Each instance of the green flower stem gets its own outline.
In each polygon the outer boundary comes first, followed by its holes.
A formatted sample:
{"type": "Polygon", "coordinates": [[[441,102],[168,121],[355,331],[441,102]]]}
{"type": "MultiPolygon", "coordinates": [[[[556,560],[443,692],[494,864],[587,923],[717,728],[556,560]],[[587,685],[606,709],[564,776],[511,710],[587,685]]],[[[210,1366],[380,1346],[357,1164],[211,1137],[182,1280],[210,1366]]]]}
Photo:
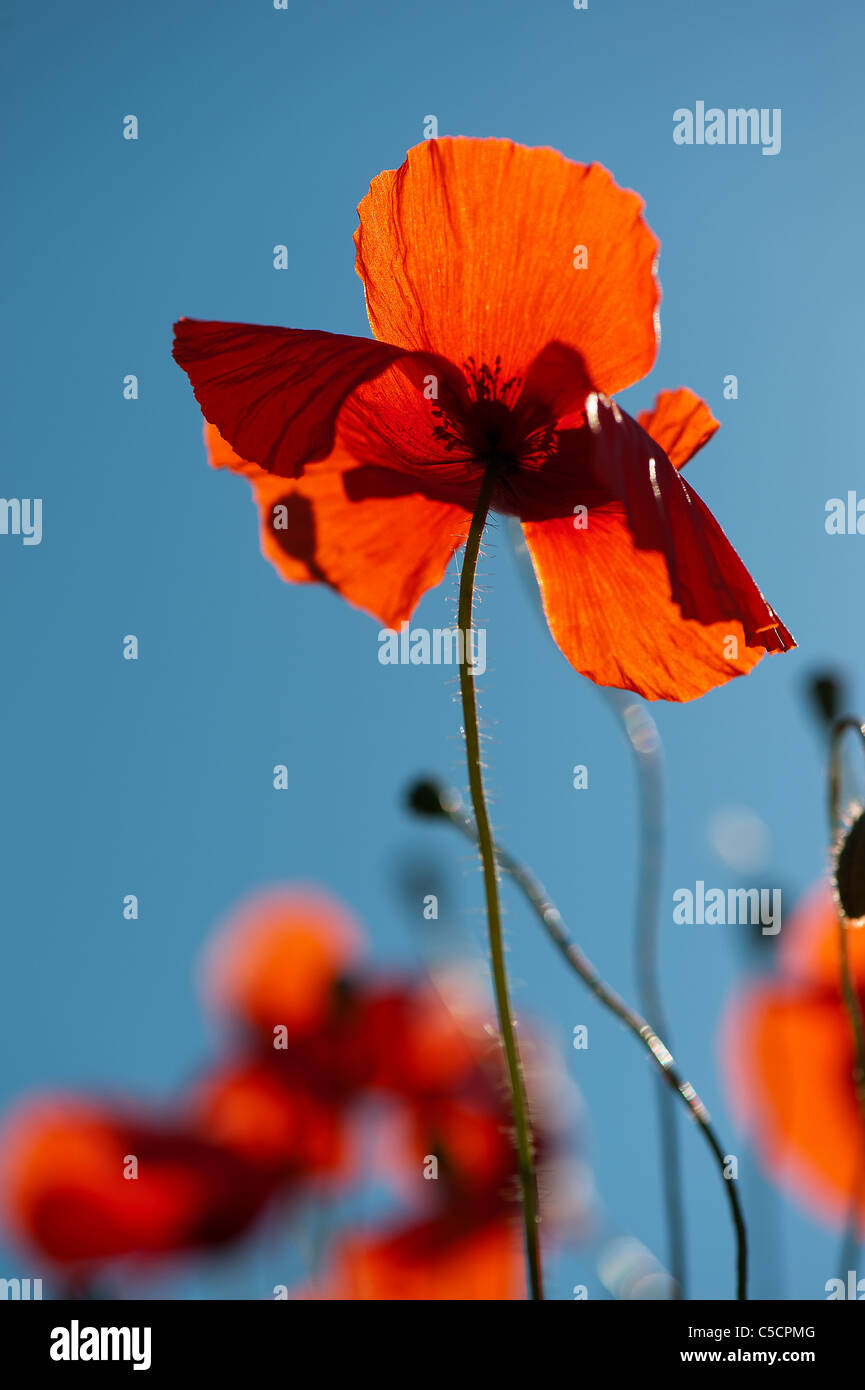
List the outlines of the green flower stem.
{"type": "Polygon", "coordinates": [[[477,706],[471,666],[474,586],[480,544],[496,480],[495,469],[487,467],[471,521],[466,544],[459,589],[458,625],[463,637],[459,675],[470,792],[477,830],[473,837],[479,849],[482,863],[494,991],[500,1032],[504,1051],[515,1132],[530,1294],[533,1301],[544,1298],[540,1258],[538,1196],[527,1096],[514,1029],[504,957],[496,853],[484,793],[477,706]]]}
{"type": "MultiPolygon", "coordinates": [[[[607,985],[590,961],[570,937],[559,912],[532,873],[499,845],[496,852],[499,865],[520,887],[550,938],[570,965],[601,1003],[617,1017],[639,1040],[649,1053],[667,1084],[681,1097],[698,1125],[717,1162],[729,1204],[736,1237],[736,1299],[746,1301],[748,1256],[746,1227],[734,1180],[725,1176],[726,1156],[712,1126],[708,1111],[691,1084],[679,1074],[672,1055],[648,1023],[607,985]]],[[[479,843],[479,831],[469,817],[459,814],[457,798],[441,795],[440,812],[474,843],[479,843]]]]}

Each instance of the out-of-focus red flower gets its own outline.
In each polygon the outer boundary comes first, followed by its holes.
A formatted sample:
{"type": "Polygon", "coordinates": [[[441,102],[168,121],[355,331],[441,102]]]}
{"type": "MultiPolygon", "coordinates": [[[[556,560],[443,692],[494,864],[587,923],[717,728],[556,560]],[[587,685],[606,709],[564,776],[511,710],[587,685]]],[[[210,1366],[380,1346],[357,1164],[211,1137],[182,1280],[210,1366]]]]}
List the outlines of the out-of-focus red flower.
{"type": "Polygon", "coordinates": [[[400,170],[382,172],[359,207],[356,268],[364,284],[373,340],[315,331],[187,320],[177,323],[174,356],[189,376],[206,421],[211,461],[248,476],[260,510],[264,552],[286,580],[326,583],[391,627],[410,617],[424,591],[440,581],[455,550],[464,542],[484,473],[495,470],[494,508],[522,521],[552,634],[572,666],[600,684],[633,689],[649,698],[690,699],[750,669],[766,651],[784,651],[794,643],[704,504],[679,472],[718,426],[706,404],[685,388],[660,394],[653,409],[634,421],[608,399],[650,371],[657,348],[657,241],[642,217],[642,200],[617,186],[602,166],[574,164],[551,149],[527,149],[508,140],[432,139],[410,150],[400,170]]]}
{"type": "Polygon", "coordinates": [[[313,1035],[328,1023],[340,1007],[340,983],[357,965],[363,951],[360,929],[339,902],[319,891],[275,889],[254,898],[237,911],[209,946],[204,963],[204,985],[207,998],[218,1012],[233,1018],[273,1042],[275,1029],[283,1029],[292,1041],[313,1035]]]}
{"type": "Polygon", "coordinates": [[[204,969],[206,995],[213,1004],[256,1036],[262,1052],[292,1083],[321,1096],[341,1097],[366,1088],[411,1095],[447,1091],[477,1066],[480,1042],[487,1051],[490,1043],[459,1025],[430,987],[413,982],[386,982],[361,974],[362,940],[360,930],[336,901],[320,893],[270,890],[247,902],[227,923],[207,953],[204,969]]]}
{"type": "Polygon", "coordinates": [[[78,1266],[124,1256],[158,1256],[218,1246],[237,1237],[255,1219],[270,1190],[255,1171],[237,1155],[179,1125],[88,1102],[65,1097],[28,1102],[7,1117],[0,1143],[0,1190],[7,1221],[18,1237],[61,1265],[78,1266]]]}
{"type": "MultiPolygon", "coordinates": [[[[800,982],[807,987],[824,989],[834,995],[839,993],[841,973],[838,908],[828,883],[820,882],[805,895],[782,932],[778,957],[781,972],[785,978],[800,982]]],[[[865,928],[849,925],[846,932],[847,954],[853,980],[859,990],[865,990],[865,928]]]]}
{"type": "Polygon", "coordinates": [[[298,1296],[341,1301],[505,1301],[525,1299],[525,1264],[521,1236],[514,1221],[500,1213],[496,1220],[469,1222],[461,1212],[407,1227],[385,1238],[345,1241],[336,1249],[329,1277],[317,1289],[300,1291],[298,1296]]]}
{"type": "Polygon", "coordinates": [[[489,1039],[464,1022],[458,1022],[429,985],[410,982],[379,986],[373,982],[363,990],[357,1015],[357,1031],[365,1037],[369,1051],[370,1067],[368,1083],[371,1087],[408,1096],[449,1093],[477,1069],[482,1058],[490,1049],[489,1039]]]}
{"type": "MultiPolygon", "coordinates": [[[[841,991],[838,914],[828,885],[823,884],[808,894],[783,929],[778,976],[741,989],[730,1002],[723,1021],[720,1041],[721,1057],[732,1108],[753,1141],[768,1173],[820,1217],[840,1226],[847,1221],[855,1193],[860,1221],[865,1230],[865,1125],[854,1087],[855,1043],[841,991]]],[[[855,986],[865,1004],[865,929],[848,927],[849,954],[855,986]]]]}
{"type": "Polygon", "coordinates": [[[186,1107],[196,1126],[219,1146],[238,1155],[279,1183],[331,1174],[339,1170],[346,1159],[345,1112],[300,1084],[292,1086],[277,1065],[256,1061],[233,1062],[213,1071],[186,1097],[186,1107]]]}
{"type": "Polygon", "coordinates": [[[511,1117],[503,1100],[490,1094],[466,1094],[416,1102],[412,1110],[413,1159],[419,1172],[424,1158],[429,1154],[437,1160],[437,1186],[445,1191],[449,1203],[468,1202],[476,1217],[484,1210],[500,1210],[513,1206],[517,1191],[517,1169],[511,1117]]]}
{"type": "MultiPolygon", "coordinates": [[[[234,915],[207,956],[205,975],[208,997],[233,1024],[233,1050],[183,1093],[170,1112],[155,1114],[132,1106],[61,1098],[26,1104],[8,1118],[0,1142],[0,1177],[8,1224],[18,1236],[73,1274],[92,1274],[111,1260],[175,1255],[215,1247],[243,1235],[271,1199],[329,1193],[356,1176],[357,1145],[364,1132],[377,1143],[389,1139],[378,1173],[391,1181],[408,1209],[399,1229],[345,1240],[335,1254],[332,1298],[520,1298],[524,1293],[522,1240],[516,1228],[517,1165],[500,1051],[475,1016],[465,988],[458,991],[458,1019],[426,981],[389,979],[362,968],[361,932],[336,902],[320,893],[280,891],[259,895],[234,915]]],[[[544,1108],[534,1119],[539,1160],[556,1148],[555,1128],[544,1108]]]]}

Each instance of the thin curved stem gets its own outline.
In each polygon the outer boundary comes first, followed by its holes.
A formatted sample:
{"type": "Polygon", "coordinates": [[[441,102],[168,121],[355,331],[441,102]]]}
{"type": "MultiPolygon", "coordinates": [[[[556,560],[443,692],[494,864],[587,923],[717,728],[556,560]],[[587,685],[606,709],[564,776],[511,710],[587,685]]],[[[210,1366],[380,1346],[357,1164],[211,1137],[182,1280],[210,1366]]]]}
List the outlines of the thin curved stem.
{"type": "MultiPolygon", "coordinates": [[[[673,1056],[652,1027],[605,982],[589,959],[569,936],[560,913],[533,874],[499,844],[496,850],[498,863],[514,880],[522,890],[548,935],[569,964],[601,1003],[617,1017],[640,1041],[654,1061],[667,1084],[686,1104],[717,1161],[729,1203],[736,1239],[736,1299],[747,1300],[748,1247],[746,1227],[734,1180],[726,1176],[726,1156],[713,1128],[708,1111],[691,1084],[679,1074],[673,1056]]],[[[451,823],[474,842],[478,844],[478,830],[470,818],[459,813],[457,799],[442,796],[440,810],[451,823]]]]}
{"type": "MultiPolygon", "coordinates": [[[[842,994],[851,1025],[855,1045],[856,1059],[854,1070],[854,1083],[859,1104],[865,1124],[865,1017],[851,974],[847,937],[848,921],[839,903],[839,945],[842,994]]],[[[841,827],[841,788],[842,782],[841,759],[841,744],[844,733],[849,730],[856,730],[865,749],[865,726],[855,717],[847,716],[836,721],[831,732],[829,779],[829,807],[830,831],[833,843],[841,827]]]]}
{"type": "MultiPolygon", "coordinates": [[[[657,1033],[671,1041],[671,1032],[663,1002],[659,965],[659,911],[663,841],[663,773],[660,738],[656,723],[642,703],[618,690],[602,691],[619,720],[634,757],[639,799],[639,851],[635,938],[635,958],[638,1004],[657,1033]]],[[[674,1097],[659,1076],[657,1087],[658,1113],[663,1189],[669,1245],[670,1270],[675,1286],[675,1299],[687,1298],[686,1250],[681,1157],[674,1097]]]]}
{"type": "Polygon", "coordinates": [[[544,1298],[540,1257],[538,1195],[527,1097],[515,1033],[505,965],[498,885],[497,856],[484,794],[477,707],[471,663],[474,586],[479,548],[495,484],[495,471],[487,468],[468,532],[459,588],[458,624],[461,634],[459,676],[470,792],[477,830],[473,838],[479,849],[482,863],[495,1000],[506,1065],[514,1123],[530,1295],[534,1301],[544,1298]]]}

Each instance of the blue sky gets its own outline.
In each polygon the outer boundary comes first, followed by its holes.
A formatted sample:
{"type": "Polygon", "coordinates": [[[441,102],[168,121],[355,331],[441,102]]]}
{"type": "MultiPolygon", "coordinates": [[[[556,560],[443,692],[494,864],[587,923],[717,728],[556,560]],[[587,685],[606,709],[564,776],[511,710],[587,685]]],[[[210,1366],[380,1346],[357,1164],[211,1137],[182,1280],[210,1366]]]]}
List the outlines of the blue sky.
{"type": "MultiPolygon", "coordinates": [[[[268,0],[37,7],[3,4],[4,178],[13,211],[0,230],[6,301],[3,495],[43,498],[43,543],[0,537],[3,601],[3,969],[0,984],[0,1102],[47,1084],[164,1094],[200,1067],[211,1047],[192,981],[202,942],[231,906],[260,884],[299,879],[324,883],[357,910],[382,961],[416,960],[416,921],[397,887],[404,858],[423,855],[450,884],[449,912],[482,951],[481,880],[452,835],[407,821],[399,800],[416,771],[436,770],[464,785],[454,686],[440,669],[380,666],[375,622],[322,589],[286,587],[261,558],[246,484],[206,469],[195,401],[170,355],[171,323],[181,315],[366,333],[362,290],[353,269],[354,208],[379,170],[397,166],[435,113],[441,134],[499,135],[604,165],[646,199],[648,221],[661,240],[662,344],[654,374],[623,398],[636,411],[663,388],[686,384],[707,398],[723,427],[688,473],[801,645],[690,706],[654,706],[665,748],[668,813],[662,960],[677,1049],[733,1152],[747,1153],[723,1101],[716,1054],[718,1015],[745,959],[740,928],[673,927],[672,892],[681,885],[734,883],[708,835],[713,815],[732,806],[752,808],[772,832],[767,874],[790,902],[826,864],[821,748],[801,695],[806,673],[827,662],[845,669],[861,705],[862,537],[825,534],[825,502],[864,485],[855,401],[861,388],[861,63],[865,16],[849,2],[818,10],[801,0],[705,5],[594,0],[580,13],[564,0],[325,3],[276,11],[268,0]],[[674,144],[673,111],[696,104],[782,108],[782,151],[674,144]],[[120,900],[133,891],[142,902],[139,922],[123,921],[120,900]],[[273,792],[273,764],[289,765],[291,791],[273,792]],[[140,637],[139,662],[121,660],[124,634],[140,637]],[[123,401],[124,374],[139,376],[140,399],[123,401]],[[122,140],[122,118],[139,116],[139,141],[122,140]],[[273,270],[274,244],[289,246],[290,269],[273,270]],[[739,399],[722,399],[726,374],[738,376],[739,399]]],[[[568,666],[538,621],[499,525],[485,559],[488,672],[481,683],[496,826],[544,879],[597,964],[630,997],[636,836],[632,764],[602,695],[568,666]],[[589,790],[572,789],[573,764],[589,765],[589,790]]],[[[515,898],[509,900],[509,957],[518,1008],[541,1015],[584,1094],[597,1182],[614,1225],[664,1252],[653,1094],[641,1052],[578,991],[515,898]],[[569,1048],[574,1025],[591,1027],[588,1053],[569,1048]]],[[[755,1293],[820,1298],[838,1239],[780,1196],[773,1207],[748,1159],[740,1182],[744,1203],[782,1231],[781,1253],[757,1255],[755,1293]]],[[[693,1294],[728,1298],[733,1255],[722,1191],[691,1128],[682,1131],[693,1294]]],[[[271,1277],[246,1255],[217,1277],[193,1272],[169,1286],[179,1294],[248,1295],[271,1277]]],[[[581,1278],[602,1297],[589,1257],[572,1252],[556,1261],[550,1293],[563,1299],[581,1278]]],[[[424,599],[416,622],[445,627],[453,618],[456,588],[451,578],[424,599]]]]}

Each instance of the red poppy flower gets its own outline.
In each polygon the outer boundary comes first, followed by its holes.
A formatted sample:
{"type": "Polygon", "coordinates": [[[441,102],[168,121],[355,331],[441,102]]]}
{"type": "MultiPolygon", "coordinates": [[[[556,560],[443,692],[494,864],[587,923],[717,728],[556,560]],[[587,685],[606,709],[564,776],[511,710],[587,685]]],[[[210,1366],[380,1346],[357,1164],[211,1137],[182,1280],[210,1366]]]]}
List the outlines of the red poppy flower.
{"type": "Polygon", "coordinates": [[[572,666],[599,683],[636,690],[649,698],[689,699],[751,668],[766,651],[783,651],[794,644],[709,512],[678,471],[718,427],[707,406],[685,389],[661,394],[652,411],[633,421],[608,400],[652,369],[657,343],[656,239],[643,220],[641,199],[617,186],[602,166],[573,164],[551,149],[528,149],[507,141],[458,138],[424,142],[410,151],[400,170],[381,173],[360,206],[356,265],[364,284],[373,340],[317,331],[183,320],[176,326],[175,358],[188,374],[207,422],[212,462],[248,475],[260,507],[264,551],[286,580],[326,583],[391,627],[406,619],[463,542],[486,468],[497,473],[492,507],[522,520],[553,636],[572,666]]]}
{"type": "Polygon", "coordinates": [[[296,1178],[308,1179],[337,1173],[345,1163],[347,1151],[344,1116],[341,1108],[315,1093],[307,1085],[290,1085],[274,1059],[270,1064],[258,1060],[235,1062],[213,1071],[186,1097],[185,1108],[196,1126],[210,1141],[236,1154],[282,1185],[296,1178]]]}
{"type": "Polygon", "coordinates": [[[525,1298],[524,1256],[519,1232],[513,1221],[503,1215],[484,1223],[467,1223],[463,1213],[456,1213],[406,1227],[385,1237],[347,1240],[336,1251],[331,1272],[322,1289],[299,1295],[333,1301],[477,1301],[520,1300],[525,1298]]]}
{"type": "Polygon", "coordinates": [[[65,1097],[28,1103],[7,1118],[2,1136],[0,1178],[6,1220],[19,1237],[58,1263],[77,1266],[124,1256],[155,1256],[217,1246],[241,1234],[257,1215],[271,1190],[239,1156],[176,1124],[65,1097]]]}
{"type": "MultiPolygon", "coordinates": [[[[476,1220],[483,1220],[488,1213],[505,1210],[513,1214],[515,1197],[518,1190],[518,1172],[509,1113],[497,1097],[475,1092],[419,1102],[412,1106],[412,1121],[409,1137],[413,1170],[421,1173],[426,1156],[436,1157],[437,1171],[436,1190],[446,1194],[447,1203],[455,1208],[461,1205],[476,1220]]],[[[538,1147],[542,1155],[545,1148],[543,1129],[538,1125],[538,1147]]]]}
{"type": "Polygon", "coordinates": [[[385,981],[359,973],[364,946],[360,929],[338,902],[318,890],[267,890],[242,905],[207,949],[203,971],[206,996],[219,1013],[229,1015],[257,1039],[260,1055],[294,1094],[299,1086],[335,1104],[362,1088],[412,1096],[445,1092],[478,1068],[481,1049],[489,1043],[479,1026],[472,1032],[457,1022],[430,987],[402,981],[385,981]]]}
{"type": "Polygon", "coordinates": [[[263,1036],[269,1048],[274,1046],[274,1029],[285,1029],[284,1042],[316,1036],[339,1009],[341,983],[356,967],[364,949],[361,931],[340,903],[321,892],[306,889],[274,890],[257,895],[236,912],[208,948],[203,969],[205,994],[217,1012],[229,1015],[263,1036]]]}
{"type": "MultiPolygon", "coordinates": [[[[855,1049],[850,1019],[841,996],[837,911],[828,886],[822,885],[805,899],[783,930],[779,977],[746,988],[734,997],[726,1013],[721,1034],[721,1055],[732,1107],[754,1143],[768,1172],[817,1215],[841,1227],[848,1220],[854,1193],[863,1231],[865,1227],[865,1128],[853,1081],[855,1049]]],[[[855,986],[865,1006],[865,928],[848,928],[849,956],[855,986]]]]}
{"type": "Polygon", "coordinates": [[[372,1088],[409,1097],[453,1094],[462,1083],[477,1074],[490,1050],[489,1037],[467,1019],[456,1019],[433,989],[425,984],[399,982],[388,985],[366,984],[360,994],[356,1022],[356,1033],[365,1040],[369,1060],[368,1085],[372,1088]]]}

